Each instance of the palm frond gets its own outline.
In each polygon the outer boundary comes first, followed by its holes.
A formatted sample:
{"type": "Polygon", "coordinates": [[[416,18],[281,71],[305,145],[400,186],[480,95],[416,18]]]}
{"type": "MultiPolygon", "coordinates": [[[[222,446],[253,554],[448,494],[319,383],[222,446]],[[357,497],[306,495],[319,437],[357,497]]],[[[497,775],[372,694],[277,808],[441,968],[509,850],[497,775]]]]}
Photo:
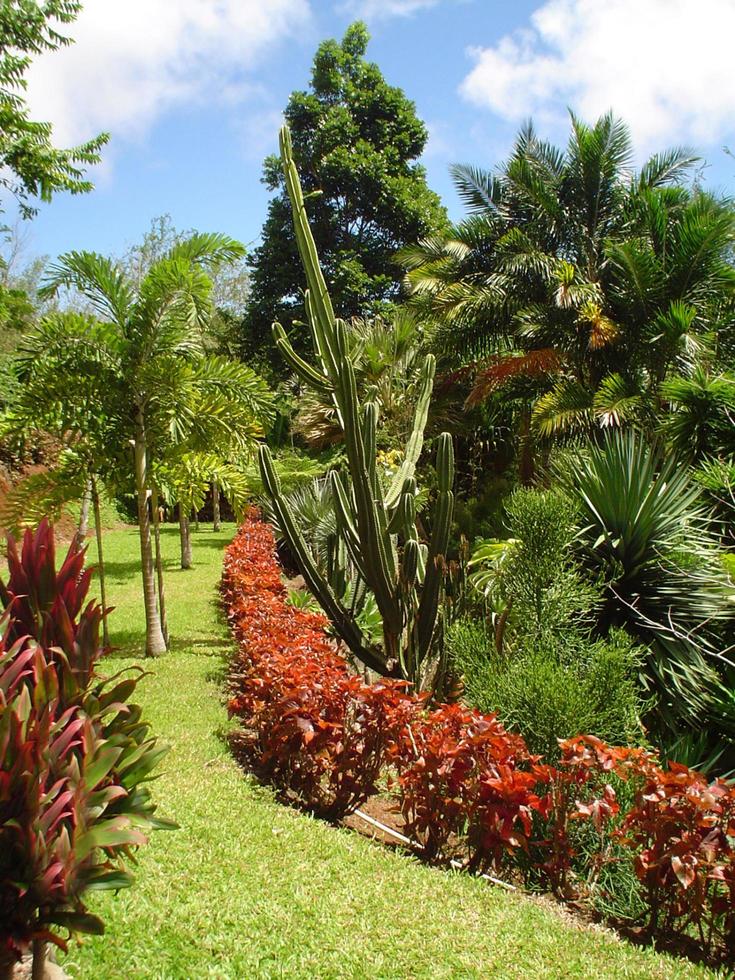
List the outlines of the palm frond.
{"type": "Polygon", "coordinates": [[[604,428],[619,428],[636,420],[643,403],[641,392],[626,379],[619,374],[612,374],[603,379],[593,397],[593,413],[600,426],[604,428]]]}
{"type": "Polygon", "coordinates": [[[689,148],[685,147],[674,147],[651,156],[642,167],[637,180],[639,189],[646,188],[654,188],[678,182],[686,177],[702,159],[689,148]]]}
{"type": "Polygon", "coordinates": [[[450,175],[461,199],[470,212],[480,213],[496,210],[502,202],[503,196],[503,185],[500,179],[488,171],[468,165],[457,164],[450,166],[450,175]]]}
{"type": "Polygon", "coordinates": [[[133,300],[133,291],[131,285],[118,265],[110,259],[96,253],[85,251],[71,251],[60,256],[57,262],[50,267],[39,292],[40,298],[47,298],[56,294],[61,287],[75,288],[84,295],[98,314],[119,324],[124,324],[128,310],[133,300]]]}
{"type": "Polygon", "coordinates": [[[538,436],[545,439],[568,436],[589,430],[592,419],[592,399],[588,389],[573,379],[562,379],[548,392],[539,397],[535,403],[532,412],[532,427],[538,436]]]}
{"type": "Polygon", "coordinates": [[[510,379],[520,376],[527,377],[537,377],[555,373],[561,368],[561,359],[557,350],[550,347],[498,358],[479,372],[466,403],[467,407],[479,404],[510,379]]]}
{"type": "Polygon", "coordinates": [[[230,263],[243,257],[246,252],[244,245],[226,235],[219,233],[197,233],[174,245],[166,257],[173,260],[181,260],[189,264],[195,264],[210,270],[216,269],[220,265],[230,263]]]}

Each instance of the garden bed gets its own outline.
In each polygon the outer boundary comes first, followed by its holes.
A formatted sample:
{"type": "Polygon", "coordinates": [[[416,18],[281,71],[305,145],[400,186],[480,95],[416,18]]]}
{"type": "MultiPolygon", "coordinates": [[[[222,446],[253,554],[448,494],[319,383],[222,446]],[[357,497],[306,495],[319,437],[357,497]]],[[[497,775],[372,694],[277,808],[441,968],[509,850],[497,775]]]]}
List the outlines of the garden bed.
{"type": "Polygon", "coordinates": [[[428,710],[426,696],[410,693],[402,682],[384,681],[370,686],[355,674],[325,633],[325,619],[287,603],[270,527],[251,513],[227,553],[222,586],[227,614],[240,648],[229,670],[230,711],[241,723],[233,742],[240,760],[277,790],[282,799],[332,821],[347,819],[355,827],[354,811],[370,800],[386,829],[378,832],[387,839],[393,830],[410,838],[423,858],[547,891],[576,908],[593,909],[589,899],[602,867],[615,861],[627,862],[638,878],[641,910],[639,939],[688,948],[698,940],[698,953],[721,961],[735,926],[735,857],[731,843],[735,817],[735,790],[678,765],[663,769],[654,755],[643,750],[611,747],[589,736],[566,740],[559,767],[547,765],[527,751],[522,738],[504,730],[496,718],[456,705],[434,705],[428,710]],[[393,779],[398,805],[377,795],[386,776],[393,779]],[[597,842],[584,867],[578,852],[581,836],[597,842]],[[613,784],[628,784],[626,808],[619,803],[613,784]]]}

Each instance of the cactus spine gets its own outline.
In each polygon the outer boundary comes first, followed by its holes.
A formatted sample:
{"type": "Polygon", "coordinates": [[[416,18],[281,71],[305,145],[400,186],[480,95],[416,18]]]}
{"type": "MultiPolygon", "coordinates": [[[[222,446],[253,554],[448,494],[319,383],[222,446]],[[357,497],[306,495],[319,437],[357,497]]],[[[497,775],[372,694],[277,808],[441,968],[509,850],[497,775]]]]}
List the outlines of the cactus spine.
{"type": "Polygon", "coordinates": [[[374,595],[383,623],[383,650],[369,646],[350,612],[343,606],[317,568],[281,491],[268,448],[260,447],[260,465],[263,482],[302,574],[343,640],[358,659],[381,674],[401,675],[421,685],[429,679],[442,592],[445,561],[453,510],[453,449],[449,434],[440,435],[437,456],[439,491],[429,546],[420,541],[416,521],[416,494],[415,468],[421,453],[435,370],[434,357],[428,354],[422,367],[415,416],[401,466],[385,488],[376,466],[376,436],[380,410],[373,391],[360,403],[352,360],[348,355],[346,324],[335,316],[308,221],[287,127],[280,132],[280,146],[286,184],[292,207],[296,238],[307,280],[305,307],[315,355],[314,367],[295,354],[280,323],[273,326],[275,342],[284,359],[305,384],[332,401],[343,433],[350,476],[349,488],[335,471],[330,475],[339,532],[356,569],[374,595]]]}

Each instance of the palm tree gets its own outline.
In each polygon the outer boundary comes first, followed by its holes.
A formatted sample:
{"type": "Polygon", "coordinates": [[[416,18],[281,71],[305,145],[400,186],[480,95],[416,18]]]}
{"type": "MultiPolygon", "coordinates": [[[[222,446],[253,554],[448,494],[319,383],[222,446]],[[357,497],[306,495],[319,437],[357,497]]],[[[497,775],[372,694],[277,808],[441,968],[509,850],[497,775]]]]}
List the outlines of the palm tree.
{"type": "Polygon", "coordinates": [[[663,432],[679,457],[691,463],[699,463],[710,457],[735,459],[735,375],[726,373],[713,373],[698,364],[689,376],[673,376],[662,384],[661,393],[671,409],[663,425],[663,432]]]}
{"type": "MultiPolygon", "coordinates": [[[[91,252],[71,252],[62,256],[50,272],[42,293],[49,295],[66,286],[84,295],[98,319],[79,324],[73,337],[69,332],[46,353],[46,375],[54,372],[54,353],[59,354],[59,345],[66,346],[63,363],[68,370],[55,381],[69,389],[81,375],[93,391],[94,400],[111,431],[123,433],[123,440],[113,444],[113,454],[124,453],[125,440],[132,444],[134,483],[136,489],[146,627],[146,655],[157,656],[166,649],[156,596],[149,503],[151,450],[170,441],[184,441],[199,429],[219,427],[228,432],[235,420],[221,417],[221,389],[227,382],[222,364],[203,356],[203,331],[212,312],[210,270],[243,254],[242,245],[223,235],[197,234],[173,247],[166,256],[155,262],[137,286],[109,259],[91,252]],[[202,413],[210,413],[205,423],[202,413]]],[[[265,386],[249,371],[253,391],[252,402],[267,401],[265,386]]],[[[247,417],[248,432],[256,425],[251,413],[247,417]]],[[[240,421],[247,410],[241,408],[240,421]]]]}
{"type": "Polygon", "coordinates": [[[696,160],[687,149],[676,149],[654,156],[635,174],[631,166],[632,151],[628,129],[609,113],[589,127],[572,115],[572,132],[565,152],[538,138],[530,124],[521,131],[509,161],[495,174],[464,166],[453,167],[454,181],[471,214],[444,236],[437,236],[401,252],[412,302],[439,321],[434,345],[454,353],[455,368],[471,368],[475,376],[468,406],[501,396],[520,405],[517,421],[522,443],[617,425],[661,410],[660,387],[668,373],[691,361],[705,345],[717,319],[731,308],[735,274],[727,262],[735,225],[730,205],[680,186],[696,160]]]}
{"type": "Polygon", "coordinates": [[[124,454],[114,449],[125,444],[124,429],[119,412],[112,412],[99,394],[116,383],[100,354],[101,338],[97,324],[92,318],[72,312],[54,312],[42,319],[25,339],[19,351],[17,370],[21,384],[12,408],[3,419],[4,430],[26,438],[39,429],[54,434],[65,447],[53,469],[29,476],[11,489],[6,502],[6,520],[18,528],[24,521],[37,520],[50,514],[58,515],[66,504],[83,498],[82,515],[76,537],[80,548],[83,543],[82,528],[85,506],[93,509],[98,555],[98,570],[103,612],[103,637],[105,646],[109,646],[106,598],[105,568],[100,517],[100,488],[105,487],[112,493],[124,480],[124,454]]]}

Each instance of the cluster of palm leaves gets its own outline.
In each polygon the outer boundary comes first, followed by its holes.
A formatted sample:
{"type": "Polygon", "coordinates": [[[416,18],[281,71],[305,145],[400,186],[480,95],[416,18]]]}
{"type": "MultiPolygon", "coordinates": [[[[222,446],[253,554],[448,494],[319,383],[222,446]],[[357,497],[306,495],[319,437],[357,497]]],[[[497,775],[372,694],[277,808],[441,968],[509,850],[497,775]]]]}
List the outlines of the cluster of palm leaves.
{"type": "Polygon", "coordinates": [[[236,503],[248,488],[239,464],[248,460],[271,412],[271,396],[264,382],[245,365],[205,352],[205,334],[213,312],[210,271],[243,254],[242,245],[223,235],[198,234],[176,244],[164,257],[157,259],[137,284],[111,260],[91,252],[72,252],[62,256],[49,273],[43,292],[53,294],[64,288],[73,289],[89,309],[87,313],[63,312],[47,316],[28,340],[19,367],[23,390],[5,423],[6,428],[27,432],[35,427],[58,434],[70,448],[63,460],[65,479],[55,481],[56,493],[63,484],[74,490],[90,482],[96,502],[99,484],[113,490],[134,488],[137,498],[147,630],[147,653],[153,656],[166,650],[167,636],[158,528],[159,496],[178,503],[184,531],[188,514],[212,479],[225,488],[236,503]]]}
{"type": "Polygon", "coordinates": [[[722,425],[723,408],[732,403],[732,379],[727,375],[733,338],[735,273],[730,261],[735,229],[735,213],[729,204],[690,184],[696,158],[683,148],[653,156],[637,173],[632,169],[632,147],[627,127],[609,114],[590,127],[573,116],[569,143],[565,152],[538,137],[530,124],[521,131],[509,160],[495,174],[465,166],[454,167],[454,180],[471,215],[446,233],[405,249],[401,255],[413,304],[439,321],[434,343],[474,380],[467,400],[470,405],[494,399],[514,408],[514,423],[522,438],[537,443],[628,424],[653,429],[668,409],[683,413],[680,428],[693,424],[704,397],[722,425]]]}
{"type": "Polygon", "coordinates": [[[732,679],[733,656],[726,637],[732,630],[732,588],[722,564],[708,506],[689,470],[632,431],[611,433],[599,443],[559,457],[552,466],[555,479],[580,508],[579,550],[592,578],[603,584],[602,605],[597,614],[597,626],[602,632],[624,626],[647,650],[642,679],[658,729],[676,733],[685,728],[696,731],[712,722],[731,743],[735,734],[735,701],[727,685],[732,679]]]}
{"type": "MultiPolygon", "coordinates": [[[[410,309],[404,307],[395,310],[390,317],[377,317],[369,319],[354,318],[347,323],[346,336],[359,392],[371,390],[381,409],[381,435],[383,443],[391,445],[404,445],[410,432],[417,393],[423,339],[421,323],[410,309]]],[[[292,431],[312,449],[319,449],[341,442],[342,434],[333,405],[329,399],[312,390],[299,387],[296,393],[298,408],[292,422],[292,431]]]]}

